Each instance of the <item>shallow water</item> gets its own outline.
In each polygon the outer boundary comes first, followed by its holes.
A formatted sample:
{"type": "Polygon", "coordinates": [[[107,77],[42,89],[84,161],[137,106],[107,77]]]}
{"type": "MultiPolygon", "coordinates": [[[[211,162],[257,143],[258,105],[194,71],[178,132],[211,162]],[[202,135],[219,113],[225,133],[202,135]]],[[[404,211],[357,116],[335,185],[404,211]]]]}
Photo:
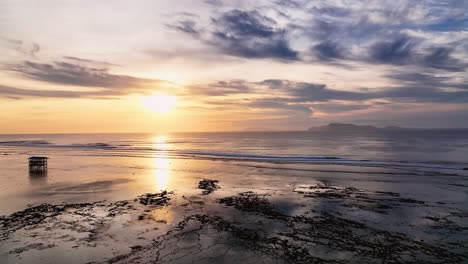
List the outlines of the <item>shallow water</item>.
{"type": "MultiPolygon", "coordinates": [[[[311,217],[320,222],[327,214],[365,224],[366,229],[355,232],[375,232],[371,228],[404,234],[413,239],[423,239],[432,243],[468,243],[467,225],[468,203],[468,175],[466,159],[468,155],[468,134],[461,131],[430,131],[420,132],[408,131],[402,134],[385,133],[364,135],[339,133],[327,134],[304,132],[177,134],[164,135],[130,134],[58,135],[0,135],[0,215],[7,215],[34,205],[105,201],[102,210],[109,210],[108,203],[133,199],[144,193],[155,193],[164,190],[172,191],[172,203],[169,207],[152,211],[158,221],[146,223],[152,228],[158,227],[158,237],[192,214],[202,214],[221,216],[227,221],[242,223],[242,228],[262,228],[268,235],[277,236],[287,224],[299,225],[293,216],[311,217]],[[259,218],[259,212],[248,212],[220,205],[218,199],[234,196],[247,191],[268,195],[268,201],[282,217],[273,220],[268,214],[259,218]],[[50,157],[47,174],[28,173],[27,158],[32,155],[45,155],[50,157]],[[199,181],[206,178],[218,180],[221,188],[206,196],[197,188],[199,181]],[[264,224],[252,227],[250,223],[259,221],[264,224]]],[[[19,233],[13,238],[28,241],[29,236],[38,236],[51,242],[46,245],[33,244],[16,255],[18,248],[8,242],[1,244],[8,251],[1,259],[14,263],[21,257],[24,263],[39,256],[47,260],[56,255],[72,263],[106,260],[98,257],[119,255],[129,251],[130,247],[124,246],[115,252],[109,251],[112,244],[107,239],[96,240],[98,250],[88,243],[75,245],[79,253],[66,257],[61,254],[72,249],[58,246],[61,236],[79,227],[61,229],[55,237],[49,237],[39,231],[19,233]]],[[[122,225],[130,227],[137,222],[138,215],[130,213],[126,220],[117,220],[109,227],[112,231],[122,225]]],[[[128,234],[126,245],[135,246],[140,244],[137,236],[128,234]]],[[[202,232],[220,232],[232,237],[232,230],[216,231],[216,224],[202,232]]],[[[122,241],[121,233],[102,231],[106,236],[116,236],[115,241],[122,241]]],[[[50,225],[62,226],[60,219],[52,218],[50,225]]],[[[311,255],[322,256],[319,249],[314,246],[311,255]]],[[[261,256],[267,263],[272,256],[267,254],[261,256]]],[[[351,253],[342,248],[344,260],[351,253]]],[[[154,251],[148,248],[137,254],[144,254],[154,251]]],[[[193,252],[192,260],[201,257],[193,252]]],[[[461,247],[456,250],[467,252],[465,248],[461,247]]],[[[307,242],[300,246],[311,247],[307,242]]],[[[155,239],[149,235],[146,239],[155,239]]]]}
{"type": "Polygon", "coordinates": [[[412,195],[423,195],[428,192],[438,198],[452,197],[457,200],[464,196],[467,172],[461,169],[468,167],[468,132],[461,130],[447,131],[419,131],[387,132],[364,134],[346,133],[286,132],[249,133],[206,133],[155,135],[145,134],[21,135],[0,135],[0,215],[23,209],[26,205],[44,202],[92,201],[106,199],[126,199],[145,192],[153,192],[167,189],[172,190],[192,186],[200,179],[206,177],[232,181],[240,185],[248,184],[268,188],[278,178],[280,182],[303,181],[322,179],[331,182],[337,180],[351,183],[360,187],[372,187],[379,184],[378,188],[406,190],[412,195]],[[26,159],[32,155],[45,155],[50,157],[47,176],[29,174],[26,159]]]}

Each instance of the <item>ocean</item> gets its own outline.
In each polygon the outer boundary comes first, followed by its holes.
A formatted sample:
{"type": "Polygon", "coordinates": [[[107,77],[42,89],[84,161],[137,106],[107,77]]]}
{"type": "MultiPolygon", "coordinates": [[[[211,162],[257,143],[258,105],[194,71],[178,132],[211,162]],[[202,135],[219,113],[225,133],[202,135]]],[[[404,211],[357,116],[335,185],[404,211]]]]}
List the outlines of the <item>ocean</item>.
{"type": "Polygon", "coordinates": [[[401,175],[425,173],[441,175],[466,174],[462,169],[468,167],[468,130],[411,130],[407,131],[373,131],[369,133],[323,132],[252,132],[206,133],[140,134],[66,134],[0,135],[0,204],[0,213],[8,213],[30,204],[49,201],[58,202],[74,200],[81,201],[135,195],[139,190],[150,191],[179,187],[182,179],[200,178],[200,174],[208,178],[235,173],[239,182],[250,182],[254,178],[263,177],[261,182],[280,172],[284,181],[302,171],[301,177],[312,179],[323,171],[335,171],[335,176],[351,172],[359,172],[364,180],[370,171],[376,180],[384,180],[386,174],[401,175]],[[28,174],[27,157],[40,155],[50,157],[47,177],[28,174]],[[259,166],[269,170],[263,175],[257,175],[259,166]],[[380,171],[381,179],[375,173],[380,171]]]}
{"type": "MultiPolygon", "coordinates": [[[[374,250],[391,250],[387,255],[396,260],[403,254],[416,261],[431,259],[457,262],[463,258],[460,252],[466,252],[468,205],[468,141],[468,130],[416,130],[380,131],[367,132],[258,132],[141,134],[70,134],[0,135],[0,216],[0,222],[6,230],[1,235],[5,241],[0,243],[0,261],[24,263],[41,259],[38,263],[60,262],[77,263],[100,262],[122,253],[123,262],[150,256],[159,250],[151,241],[160,236],[171,236],[189,221],[211,222],[210,226],[196,228],[189,232],[215,232],[223,245],[233,243],[241,248],[226,257],[227,262],[248,257],[244,235],[232,231],[254,229],[269,237],[296,241],[298,234],[307,234],[324,243],[322,252],[314,241],[300,240],[299,245],[311,250],[309,255],[341,259],[351,258],[357,263],[366,258],[379,259],[374,250]],[[48,156],[47,172],[28,172],[28,158],[32,156],[48,156]],[[167,205],[147,207],[146,202],[158,196],[167,205]],[[13,252],[23,252],[24,248],[17,248],[19,239],[29,250],[17,258],[13,252]],[[239,229],[224,229],[218,220],[228,221],[228,226],[239,225],[239,229]],[[315,228],[303,231],[305,221],[315,228]],[[363,242],[370,252],[359,251],[363,242]],[[214,188],[206,193],[199,189],[208,187],[214,188]],[[132,249],[143,244],[143,250],[132,249]],[[348,234],[343,237],[333,237],[337,234],[348,234]],[[336,241],[347,241],[345,246],[336,241]],[[388,247],[395,242],[399,247],[388,247]],[[448,250],[450,255],[439,255],[448,250]]],[[[206,237],[207,250],[188,252],[182,262],[215,255],[218,246],[211,237],[206,237]]],[[[251,250],[274,247],[272,240],[258,241],[251,250]]],[[[192,237],[180,238],[180,247],[193,242],[192,237]]]]}

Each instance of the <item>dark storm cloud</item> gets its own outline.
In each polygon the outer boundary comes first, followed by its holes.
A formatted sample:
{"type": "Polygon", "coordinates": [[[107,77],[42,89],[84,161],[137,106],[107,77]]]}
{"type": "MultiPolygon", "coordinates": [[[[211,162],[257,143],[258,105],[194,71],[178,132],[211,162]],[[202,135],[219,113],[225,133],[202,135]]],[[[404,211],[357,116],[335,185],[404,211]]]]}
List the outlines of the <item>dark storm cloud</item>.
{"type": "Polygon", "coordinates": [[[218,47],[224,52],[231,55],[249,58],[272,58],[284,60],[298,60],[298,53],[292,49],[289,45],[285,30],[278,27],[275,21],[269,17],[263,16],[258,10],[250,11],[232,10],[222,14],[219,18],[213,19],[214,29],[210,43],[218,47]]]}
{"type": "Polygon", "coordinates": [[[452,54],[454,49],[447,47],[439,47],[423,48],[420,40],[418,39],[407,36],[400,36],[392,40],[380,41],[371,46],[369,50],[370,55],[368,59],[369,62],[382,64],[405,65],[412,65],[443,70],[447,71],[458,72],[463,71],[467,68],[468,64],[464,63],[460,60],[453,57],[452,54]]]}
{"type": "Polygon", "coordinates": [[[423,65],[428,67],[450,71],[464,71],[468,65],[467,63],[463,63],[458,59],[454,59],[451,55],[454,49],[445,47],[438,47],[430,50],[428,55],[423,57],[422,61],[421,61],[423,65]]]}
{"type": "Polygon", "coordinates": [[[173,29],[191,35],[196,39],[215,48],[220,53],[249,59],[268,58],[286,62],[295,61],[302,61],[307,63],[345,66],[349,61],[359,65],[370,64],[379,64],[400,67],[412,66],[436,69],[451,72],[463,71],[468,67],[463,51],[467,49],[466,38],[462,39],[462,34],[468,27],[466,15],[468,8],[466,1],[408,1],[386,2],[373,0],[346,5],[339,1],[326,1],[278,0],[268,4],[242,4],[238,2],[210,0],[205,2],[216,6],[213,13],[207,17],[196,19],[179,18],[176,22],[167,25],[173,29]],[[451,41],[450,37],[438,36],[438,41],[433,37],[441,31],[453,33],[457,38],[451,41]]]}
{"type": "Polygon", "coordinates": [[[209,45],[214,47],[220,52],[227,55],[245,58],[268,58],[286,61],[290,61],[299,60],[299,53],[290,47],[287,35],[287,29],[279,27],[275,20],[262,14],[257,10],[253,10],[245,11],[236,9],[225,12],[211,19],[208,27],[202,28],[198,24],[199,21],[192,19],[181,18],[174,22],[166,25],[170,28],[193,36],[197,39],[209,45]],[[205,35],[200,34],[206,31],[205,35]]]}
{"type": "Polygon", "coordinates": [[[313,52],[315,53],[316,57],[322,60],[326,61],[336,59],[344,59],[346,51],[338,43],[328,42],[321,42],[323,43],[318,44],[313,47],[313,52]]]}
{"type": "Polygon", "coordinates": [[[149,79],[139,78],[123,75],[116,75],[109,73],[107,68],[98,68],[88,67],[63,61],[58,61],[50,64],[46,63],[39,63],[28,61],[22,63],[8,66],[7,70],[15,72],[25,77],[32,79],[50,83],[81,86],[90,87],[95,87],[123,89],[128,89],[142,87],[154,84],[159,81],[149,79]]]}
{"type": "Polygon", "coordinates": [[[382,41],[375,44],[370,47],[370,59],[372,62],[393,64],[400,65],[409,64],[414,61],[414,51],[416,44],[416,40],[406,36],[401,36],[393,40],[387,41],[382,41]]]}

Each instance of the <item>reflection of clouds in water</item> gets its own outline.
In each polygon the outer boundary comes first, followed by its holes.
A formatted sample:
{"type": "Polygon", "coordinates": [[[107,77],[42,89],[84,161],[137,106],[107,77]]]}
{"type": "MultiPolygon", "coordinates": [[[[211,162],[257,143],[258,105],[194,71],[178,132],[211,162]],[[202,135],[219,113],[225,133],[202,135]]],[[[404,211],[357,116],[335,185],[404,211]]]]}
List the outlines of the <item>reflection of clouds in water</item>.
{"type": "Polygon", "coordinates": [[[153,172],[155,183],[156,191],[165,190],[167,189],[170,178],[170,162],[168,156],[167,150],[169,149],[169,144],[167,143],[168,137],[164,135],[160,135],[152,139],[154,143],[153,146],[158,151],[154,154],[153,159],[154,172],[153,172]]]}

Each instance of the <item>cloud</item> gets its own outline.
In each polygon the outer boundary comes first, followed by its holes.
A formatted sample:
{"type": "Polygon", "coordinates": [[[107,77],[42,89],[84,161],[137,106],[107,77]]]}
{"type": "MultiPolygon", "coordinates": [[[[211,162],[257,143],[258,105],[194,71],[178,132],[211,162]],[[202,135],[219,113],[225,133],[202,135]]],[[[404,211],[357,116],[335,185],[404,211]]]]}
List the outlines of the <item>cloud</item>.
{"type": "Polygon", "coordinates": [[[428,55],[424,56],[421,63],[425,66],[433,68],[446,70],[449,71],[463,71],[467,68],[468,64],[462,62],[458,59],[454,58],[451,55],[454,49],[445,47],[438,47],[431,49],[428,55]]]}
{"type": "Polygon", "coordinates": [[[430,102],[445,103],[468,103],[468,91],[445,91],[441,89],[437,88],[429,87],[419,87],[416,86],[412,87],[393,87],[381,92],[378,92],[373,95],[376,98],[388,98],[396,100],[400,102],[413,102],[426,103],[430,102]]]}
{"type": "Polygon", "coordinates": [[[277,0],[279,1],[275,1],[275,5],[276,4],[281,7],[296,8],[300,8],[304,4],[302,0],[277,0]]]}
{"type": "MultiPolygon", "coordinates": [[[[93,98],[116,97],[134,93],[149,93],[158,90],[166,90],[174,87],[170,82],[161,80],[141,78],[125,75],[110,74],[107,68],[97,68],[64,61],[57,61],[53,63],[40,63],[29,61],[25,61],[18,64],[7,65],[6,70],[14,72],[26,78],[51,84],[63,86],[61,90],[28,89],[5,86],[0,86],[0,93],[5,97],[11,96],[30,97],[47,97],[70,98],[81,98],[79,97],[93,98]],[[77,91],[68,86],[88,87],[93,89],[85,91],[77,91]]],[[[94,64],[108,64],[108,63],[71,57],[67,57],[68,60],[94,64]]]]}
{"type": "Polygon", "coordinates": [[[213,24],[215,28],[212,34],[212,37],[209,42],[223,51],[230,55],[238,56],[248,58],[271,58],[285,60],[298,60],[298,53],[291,48],[286,37],[286,31],[278,26],[274,20],[261,14],[257,10],[251,11],[232,10],[222,14],[219,18],[213,19],[213,24]]]}
{"type": "Polygon", "coordinates": [[[204,2],[207,4],[214,6],[221,6],[223,5],[223,1],[221,0],[205,0],[204,2]]]}
{"type": "Polygon", "coordinates": [[[368,109],[373,107],[375,105],[369,104],[357,104],[337,103],[320,103],[316,104],[313,104],[313,109],[316,110],[323,112],[330,113],[334,113],[349,112],[359,110],[363,110],[368,109]]]}
{"type": "Polygon", "coordinates": [[[427,75],[421,75],[413,74],[411,75],[394,75],[393,78],[407,79],[406,86],[393,86],[377,89],[366,89],[366,91],[351,91],[332,89],[324,84],[301,82],[297,82],[285,80],[267,80],[256,84],[267,86],[275,92],[284,95],[277,100],[282,102],[310,104],[329,102],[348,102],[354,104],[378,100],[391,102],[408,102],[431,103],[435,102],[440,103],[468,103],[468,89],[464,83],[453,84],[445,82],[446,78],[431,77],[427,75]],[[441,85],[428,86],[423,84],[432,80],[438,80],[441,85]],[[447,88],[459,88],[463,90],[452,90],[447,88]]]}
{"type": "Polygon", "coordinates": [[[7,66],[7,70],[15,72],[25,77],[36,80],[50,83],[89,87],[93,87],[131,89],[147,87],[163,81],[135,77],[124,75],[117,75],[109,73],[107,68],[96,68],[84,66],[77,64],[64,61],[57,61],[53,63],[40,63],[29,61],[24,61],[23,63],[7,66]]]}
{"type": "Polygon", "coordinates": [[[228,95],[237,94],[248,93],[252,91],[249,86],[249,83],[243,80],[231,80],[227,81],[220,81],[212,83],[207,84],[195,85],[188,86],[186,94],[188,96],[198,95],[209,96],[224,96],[228,95]]]}
{"type": "Polygon", "coordinates": [[[286,61],[292,61],[299,60],[299,53],[291,48],[287,36],[287,30],[279,26],[275,20],[267,16],[263,15],[257,10],[246,11],[237,9],[233,9],[222,13],[216,17],[211,19],[210,24],[204,28],[200,27],[195,20],[191,19],[181,18],[176,22],[166,25],[170,28],[193,36],[197,39],[210,46],[215,48],[220,52],[227,55],[245,58],[267,58],[286,61]],[[205,30],[207,34],[202,34],[205,30]]]}
{"type": "Polygon", "coordinates": [[[291,102],[325,102],[333,100],[356,101],[360,101],[370,99],[371,97],[369,93],[357,92],[341,90],[331,89],[324,84],[303,82],[297,82],[286,80],[267,80],[260,82],[258,84],[267,86],[274,90],[286,92],[286,94],[291,98],[287,99],[291,102]]]}
{"type": "Polygon", "coordinates": [[[103,61],[94,60],[81,58],[70,56],[63,56],[62,58],[66,60],[72,61],[76,63],[82,63],[91,65],[96,66],[102,66],[106,67],[115,66],[120,67],[120,65],[103,61]]]}
{"type": "Polygon", "coordinates": [[[18,52],[22,54],[30,56],[30,57],[35,58],[37,53],[41,50],[41,49],[40,45],[34,42],[30,43],[25,43],[21,40],[13,39],[1,36],[0,37],[0,43],[3,43],[3,45],[10,49],[16,50],[18,52]]]}
{"type": "Polygon", "coordinates": [[[175,23],[171,24],[166,24],[166,26],[177,31],[179,31],[196,36],[198,36],[200,33],[198,28],[197,27],[197,23],[195,20],[189,19],[185,19],[177,21],[175,23]]]}
{"type": "Polygon", "coordinates": [[[376,43],[370,47],[369,52],[370,56],[368,61],[375,63],[401,65],[413,65],[450,71],[463,71],[467,68],[468,64],[462,62],[458,59],[452,57],[453,48],[445,47],[433,47],[426,49],[423,48],[420,40],[407,36],[400,36],[395,39],[388,41],[381,41],[376,43]]]}
{"type": "Polygon", "coordinates": [[[338,43],[328,42],[320,42],[322,43],[316,45],[313,47],[313,51],[317,58],[318,58],[325,61],[337,59],[344,59],[346,51],[338,43]]]}
{"type": "Polygon", "coordinates": [[[462,34],[468,23],[465,15],[468,10],[468,4],[458,3],[451,1],[407,1],[385,2],[373,0],[346,5],[343,1],[326,1],[278,0],[273,2],[261,3],[238,1],[208,1],[212,9],[208,14],[201,14],[197,17],[182,17],[167,26],[190,36],[207,46],[207,51],[214,46],[220,54],[250,59],[272,59],[283,62],[300,61],[311,64],[342,65],[352,65],[379,64],[400,67],[413,66],[453,72],[466,70],[468,64],[462,51],[467,40],[462,34]],[[439,33],[442,30],[458,36],[456,41],[439,33]]]}
{"type": "Polygon", "coordinates": [[[375,44],[370,47],[370,61],[378,63],[386,63],[400,65],[411,64],[414,60],[414,49],[416,45],[416,40],[406,36],[400,36],[393,40],[387,41],[382,41],[375,44]]]}
{"type": "MultiPolygon", "coordinates": [[[[275,79],[270,79],[258,82],[251,82],[240,80],[219,82],[206,85],[197,85],[188,90],[188,94],[193,94],[207,98],[237,94],[242,96],[232,99],[223,97],[220,104],[236,104],[241,107],[281,109],[307,112],[316,105],[323,110],[327,110],[327,106],[330,111],[363,109],[376,106],[398,102],[421,103],[468,103],[468,88],[465,82],[453,82],[449,77],[439,77],[417,73],[395,73],[387,76],[397,81],[397,85],[376,89],[364,89],[353,91],[329,88],[326,84],[275,79]]],[[[214,104],[215,100],[209,103],[214,104]]]]}
{"type": "Polygon", "coordinates": [[[246,104],[246,106],[253,108],[266,109],[278,109],[292,111],[301,112],[312,115],[313,112],[310,107],[298,104],[291,103],[285,102],[284,98],[277,98],[275,99],[260,99],[254,100],[246,104]]]}
{"type": "Polygon", "coordinates": [[[464,89],[468,90],[468,83],[466,78],[459,81],[457,77],[449,76],[439,76],[432,74],[413,72],[396,72],[388,74],[386,76],[407,87],[426,87],[438,89],[448,88],[455,89],[464,89]]]}
{"type": "Polygon", "coordinates": [[[75,91],[53,90],[43,90],[23,89],[0,85],[0,95],[4,95],[3,96],[11,99],[12,95],[15,99],[19,99],[23,97],[33,97],[56,98],[76,98],[89,96],[93,96],[104,95],[104,93],[100,92],[81,92],[75,91]]]}

